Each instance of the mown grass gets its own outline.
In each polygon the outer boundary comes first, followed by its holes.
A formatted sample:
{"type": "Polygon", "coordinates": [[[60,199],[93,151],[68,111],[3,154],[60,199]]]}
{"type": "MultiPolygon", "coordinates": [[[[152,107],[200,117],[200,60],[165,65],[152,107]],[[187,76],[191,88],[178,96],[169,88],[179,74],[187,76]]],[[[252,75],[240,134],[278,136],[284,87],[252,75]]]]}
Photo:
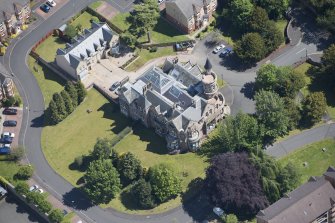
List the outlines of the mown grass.
{"type": "Polygon", "coordinates": [[[54,61],[56,54],[57,49],[60,48],[65,48],[65,42],[58,37],[52,35],[50,36],[36,48],[36,54],[37,52],[40,56],[41,57],[48,62],[50,62],[54,61]]]}
{"type": "Polygon", "coordinates": [[[323,174],[330,165],[335,166],[335,139],[325,139],[327,140],[320,141],[303,147],[289,154],[285,157],[279,160],[280,164],[286,165],[289,161],[297,165],[300,173],[302,174],[301,180],[301,184],[305,182],[312,176],[319,176],[323,174]],[[323,148],[326,148],[326,152],[322,151],[323,148]],[[307,164],[305,167],[303,164],[305,161],[307,164]]]}

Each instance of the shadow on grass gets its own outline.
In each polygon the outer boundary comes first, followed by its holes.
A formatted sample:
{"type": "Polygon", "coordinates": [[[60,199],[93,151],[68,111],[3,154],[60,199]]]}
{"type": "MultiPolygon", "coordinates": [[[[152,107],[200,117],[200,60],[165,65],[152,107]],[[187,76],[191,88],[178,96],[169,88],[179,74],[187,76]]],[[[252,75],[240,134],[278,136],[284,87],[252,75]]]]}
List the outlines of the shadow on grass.
{"type": "Polygon", "coordinates": [[[83,191],[77,188],[73,188],[72,190],[64,194],[63,195],[63,203],[68,206],[75,209],[80,210],[86,210],[91,207],[94,206],[91,202],[90,200],[83,191]]]}
{"type": "Polygon", "coordinates": [[[154,31],[161,34],[172,38],[172,37],[184,35],[184,34],[179,31],[179,30],[174,27],[169,23],[166,21],[161,17],[159,17],[158,21],[153,30],[154,31]]]}
{"type": "MultiPolygon", "coordinates": [[[[39,222],[43,223],[47,221],[45,221],[31,210],[31,208],[24,203],[20,201],[10,194],[5,198],[5,201],[9,204],[15,204],[16,206],[16,213],[21,214],[28,214],[29,223],[30,222],[39,222]]],[[[9,219],[11,219],[10,216],[9,219]]],[[[15,219],[14,217],[13,221],[15,219]]]]}
{"type": "Polygon", "coordinates": [[[54,81],[63,86],[66,84],[65,80],[63,80],[60,76],[56,74],[51,70],[47,67],[41,63],[38,64],[42,67],[42,73],[43,73],[46,80],[49,80],[54,81]]]}
{"type": "Polygon", "coordinates": [[[97,111],[104,111],[103,118],[114,120],[114,122],[111,126],[111,129],[110,129],[114,134],[118,134],[119,133],[125,128],[131,124],[129,120],[124,116],[123,116],[119,110],[118,106],[116,104],[108,102],[108,103],[103,104],[97,111]]]}
{"type": "Polygon", "coordinates": [[[165,140],[161,137],[155,133],[153,129],[149,129],[142,125],[143,124],[138,123],[133,126],[133,134],[139,136],[141,141],[145,141],[150,143],[147,146],[146,150],[150,152],[162,155],[168,153],[168,149],[167,151],[165,140]]]}
{"type": "Polygon", "coordinates": [[[125,207],[130,210],[140,210],[141,208],[137,205],[137,201],[135,199],[132,195],[130,190],[131,188],[131,184],[127,189],[123,190],[121,194],[120,195],[120,199],[122,203],[124,206],[125,207]]]}

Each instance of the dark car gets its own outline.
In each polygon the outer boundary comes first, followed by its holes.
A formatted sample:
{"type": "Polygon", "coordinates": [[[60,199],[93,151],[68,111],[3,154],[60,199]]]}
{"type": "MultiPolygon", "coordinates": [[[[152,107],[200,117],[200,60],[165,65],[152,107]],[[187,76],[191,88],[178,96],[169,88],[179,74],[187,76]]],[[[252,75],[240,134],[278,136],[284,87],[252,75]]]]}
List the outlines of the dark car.
{"type": "Polygon", "coordinates": [[[4,137],[0,138],[0,143],[11,144],[13,139],[14,138],[11,138],[7,136],[8,137],[4,137]]]}
{"type": "Polygon", "coordinates": [[[3,114],[8,115],[16,115],[17,113],[17,109],[11,108],[5,108],[3,112],[3,114]]]}
{"type": "Polygon", "coordinates": [[[6,120],[5,122],[4,120],[3,126],[15,127],[17,125],[17,121],[13,120],[6,120]]]}
{"type": "Polygon", "coordinates": [[[46,4],[44,4],[40,6],[40,8],[43,12],[48,13],[50,10],[50,6],[46,4]]]}
{"type": "Polygon", "coordinates": [[[0,147],[0,154],[1,154],[5,155],[10,153],[10,148],[6,147],[0,147]]]}
{"type": "Polygon", "coordinates": [[[224,57],[232,53],[232,49],[231,48],[227,48],[223,50],[219,55],[219,57],[223,58],[224,57]]]}
{"type": "Polygon", "coordinates": [[[219,57],[224,57],[232,53],[232,49],[231,48],[227,48],[223,50],[219,55],[219,57]]]}
{"type": "Polygon", "coordinates": [[[109,89],[110,91],[114,91],[122,84],[118,81],[113,84],[112,85],[109,89]]]}

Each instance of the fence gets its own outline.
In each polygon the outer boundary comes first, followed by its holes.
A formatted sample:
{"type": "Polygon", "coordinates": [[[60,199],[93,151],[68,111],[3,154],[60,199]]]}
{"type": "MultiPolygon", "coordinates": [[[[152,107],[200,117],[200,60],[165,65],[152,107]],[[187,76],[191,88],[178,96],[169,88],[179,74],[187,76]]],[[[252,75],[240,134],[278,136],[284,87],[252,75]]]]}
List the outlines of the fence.
{"type": "Polygon", "coordinates": [[[42,43],[50,36],[54,33],[55,30],[53,30],[48,33],[37,42],[33,47],[31,51],[35,52],[36,48],[42,43]]]}
{"type": "Polygon", "coordinates": [[[193,40],[187,40],[183,41],[171,42],[164,43],[148,44],[139,44],[139,46],[137,47],[147,49],[151,47],[160,47],[173,46],[178,43],[179,44],[190,42],[194,43],[197,41],[193,40]]]}
{"type": "Polygon", "coordinates": [[[31,204],[26,201],[25,197],[24,197],[18,193],[16,191],[14,186],[8,182],[1,180],[0,183],[3,187],[5,187],[8,193],[12,195],[21,202],[29,208],[29,209],[40,217],[40,220],[44,221],[42,222],[50,223],[50,222],[46,214],[39,211],[35,205],[31,204]]]}

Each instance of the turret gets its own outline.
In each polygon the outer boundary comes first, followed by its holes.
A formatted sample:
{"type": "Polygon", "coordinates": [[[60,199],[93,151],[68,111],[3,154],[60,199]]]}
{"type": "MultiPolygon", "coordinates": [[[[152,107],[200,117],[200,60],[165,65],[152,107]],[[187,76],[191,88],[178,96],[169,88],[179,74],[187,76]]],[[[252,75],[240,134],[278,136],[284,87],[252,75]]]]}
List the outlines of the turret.
{"type": "Polygon", "coordinates": [[[217,88],[216,80],[217,82],[217,77],[215,73],[213,72],[212,71],[212,65],[209,60],[208,57],[205,64],[205,72],[202,76],[202,83],[204,91],[205,98],[208,99],[212,98],[217,92],[218,86],[217,88]]]}

